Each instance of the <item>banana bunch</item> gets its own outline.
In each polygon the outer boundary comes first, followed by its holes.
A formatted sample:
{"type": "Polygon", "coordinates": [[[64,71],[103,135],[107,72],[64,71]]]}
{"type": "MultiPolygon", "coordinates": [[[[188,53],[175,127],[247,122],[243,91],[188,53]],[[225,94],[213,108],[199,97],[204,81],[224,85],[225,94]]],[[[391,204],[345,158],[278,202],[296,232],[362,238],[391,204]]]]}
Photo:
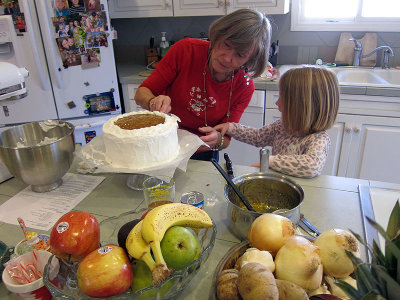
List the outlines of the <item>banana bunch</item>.
{"type": "Polygon", "coordinates": [[[151,210],[142,221],[137,224],[130,232],[126,241],[126,247],[130,255],[136,259],[143,260],[148,266],[152,272],[153,278],[153,284],[157,285],[167,278],[171,274],[173,270],[168,269],[161,252],[160,244],[166,231],[171,227],[176,225],[194,228],[204,228],[212,227],[213,224],[211,219],[205,211],[191,205],[179,203],[172,203],[159,206],[151,210]],[[151,254],[153,251],[154,259],[151,254]]]}

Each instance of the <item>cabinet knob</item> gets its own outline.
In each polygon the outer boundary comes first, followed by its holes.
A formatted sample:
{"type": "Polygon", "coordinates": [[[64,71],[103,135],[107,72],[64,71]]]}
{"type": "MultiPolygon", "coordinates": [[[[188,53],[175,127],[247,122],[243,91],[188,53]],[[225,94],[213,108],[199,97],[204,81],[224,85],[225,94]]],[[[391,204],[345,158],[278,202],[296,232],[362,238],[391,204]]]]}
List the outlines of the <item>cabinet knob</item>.
{"type": "Polygon", "coordinates": [[[350,127],[346,126],[344,130],[345,130],[346,133],[350,133],[352,130],[350,127]]]}
{"type": "Polygon", "coordinates": [[[218,2],[219,6],[225,6],[225,0],[219,0],[218,2]]]}
{"type": "Polygon", "coordinates": [[[171,6],[170,2],[169,1],[165,1],[165,7],[168,8],[171,6]]]}
{"type": "Polygon", "coordinates": [[[358,133],[360,132],[360,128],[358,127],[354,127],[353,130],[353,132],[358,133]]]}
{"type": "Polygon", "coordinates": [[[226,8],[227,7],[231,6],[231,4],[230,0],[226,0],[225,3],[226,8]]]}

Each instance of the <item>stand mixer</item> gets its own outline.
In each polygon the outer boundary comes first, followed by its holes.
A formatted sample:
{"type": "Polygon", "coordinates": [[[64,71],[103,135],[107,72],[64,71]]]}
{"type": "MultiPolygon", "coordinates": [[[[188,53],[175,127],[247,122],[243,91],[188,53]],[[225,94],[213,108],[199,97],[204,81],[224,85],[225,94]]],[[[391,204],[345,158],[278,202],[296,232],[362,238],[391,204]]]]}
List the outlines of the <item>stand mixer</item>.
{"type": "MultiPolygon", "coordinates": [[[[4,62],[0,62],[0,99],[3,110],[6,115],[7,111],[7,101],[14,101],[23,98],[27,96],[27,92],[25,84],[25,78],[29,76],[29,72],[24,68],[20,68],[10,63],[4,62]]],[[[0,183],[12,177],[6,166],[0,160],[0,183]]]]}

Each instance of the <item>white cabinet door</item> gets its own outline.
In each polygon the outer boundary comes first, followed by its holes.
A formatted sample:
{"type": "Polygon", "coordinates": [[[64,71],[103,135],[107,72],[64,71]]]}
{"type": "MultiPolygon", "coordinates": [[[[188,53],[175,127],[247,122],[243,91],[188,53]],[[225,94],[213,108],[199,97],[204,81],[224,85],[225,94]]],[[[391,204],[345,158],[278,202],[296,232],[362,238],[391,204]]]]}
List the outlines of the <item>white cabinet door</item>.
{"type": "Polygon", "coordinates": [[[289,12],[289,0],[226,0],[227,14],[235,10],[243,8],[254,8],[263,13],[268,15],[271,14],[285,14],[289,12]]]}
{"type": "Polygon", "coordinates": [[[174,16],[194,16],[215,15],[225,15],[226,11],[225,0],[173,0],[174,10],[174,16]]]}
{"type": "Polygon", "coordinates": [[[346,176],[350,177],[373,180],[400,183],[400,161],[399,157],[400,141],[400,118],[356,116],[352,116],[352,120],[350,128],[352,136],[353,136],[346,176]]]}
{"type": "Polygon", "coordinates": [[[344,132],[345,124],[339,120],[337,120],[333,127],[326,131],[330,138],[331,143],[329,151],[327,160],[323,169],[321,173],[323,175],[328,175],[337,176],[338,172],[339,164],[341,155],[342,143],[344,132]]]}
{"type": "Polygon", "coordinates": [[[108,1],[110,16],[112,18],[129,18],[152,17],[160,17],[173,16],[173,11],[172,0],[110,0],[108,1]]]}
{"type": "Polygon", "coordinates": [[[126,113],[134,111],[139,111],[144,110],[138,105],[136,103],[134,99],[134,98],[137,88],[141,85],[137,84],[126,84],[122,85],[122,90],[124,106],[124,112],[126,113]]]}

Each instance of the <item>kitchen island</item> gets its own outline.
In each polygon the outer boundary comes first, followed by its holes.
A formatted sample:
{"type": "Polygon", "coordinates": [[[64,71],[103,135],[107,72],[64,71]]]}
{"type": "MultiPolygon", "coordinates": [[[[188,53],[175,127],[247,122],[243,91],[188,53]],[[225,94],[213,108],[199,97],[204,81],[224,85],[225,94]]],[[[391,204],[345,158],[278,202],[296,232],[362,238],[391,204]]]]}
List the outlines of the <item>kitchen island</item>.
{"type": "MultiPolygon", "coordinates": [[[[176,171],[174,177],[176,181],[176,200],[179,200],[181,194],[190,191],[198,191],[204,194],[206,203],[204,208],[214,221],[217,227],[216,243],[208,259],[194,279],[177,299],[207,299],[212,283],[213,273],[219,261],[229,249],[240,241],[227,229],[228,221],[226,215],[227,201],[224,196],[225,180],[212,164],[211,162],[189,160],[186,173],[180,170],[176,171]]],[[[301,212],[321,231],[333,228],[351,229],[364,237],[363,221],[358,190],[359,185],[368,186],[381,186],[387,188],[399,188],[399,185],[389,184],[349,178],[322,175],[312,179],[291,178],[303,187],[305,194],[305,198],[301,207],[301,212]]],[[[73,209],[93,213],[99,221],[111,216],[116,216],[127,211],[144,209],[143,193],[129,188],[126,184],[129,174],[114,173],[116,174],[98,174],[107,178],[98,186],[83,200],[73,209]]],[[[0,222],[0,240],[11,246],[16,245],[24,236],[19,226],[0,222]]],[[[0,185],[0,205],[26,187],[20,180],[13,178],[0,185]]],[[[259,171],[255,168],[244,166],[234,165],[235,176],[259,171]]],[[[0,288],[0,299],[17,299],[16,295],[8,292],[2,282],[0,288]]],[[[362,249],[363,258],[366,258],[366,250],[362,249]]]]}

